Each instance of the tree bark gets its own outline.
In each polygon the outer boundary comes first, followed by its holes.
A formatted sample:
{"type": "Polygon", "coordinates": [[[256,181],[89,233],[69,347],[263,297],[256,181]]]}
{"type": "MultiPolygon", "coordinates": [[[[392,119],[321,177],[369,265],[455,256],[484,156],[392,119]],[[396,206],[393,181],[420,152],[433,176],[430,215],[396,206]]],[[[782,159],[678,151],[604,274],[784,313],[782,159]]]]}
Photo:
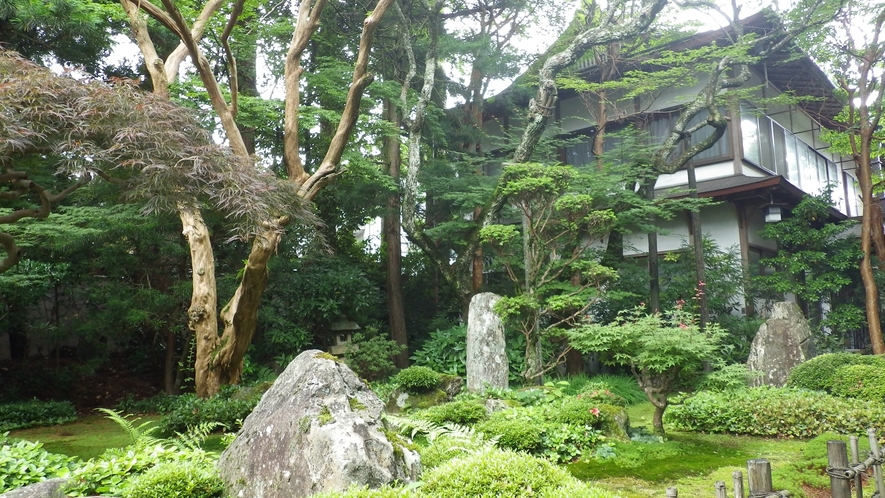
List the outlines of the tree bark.
{"type": "Polygon", "coordinates": [[[195,363],[195,381],[197,388],[197,396],[205,397],[218,391],[217,376],[212,375],[212,365],[219,343],[218,328],[216,283],[214,254],[210,234],[199,210],[191,206],[180,206],[179,214],[183,227],[183,234],[189,245],[192,268],[192,294],[191,303],[187,313],[189,330],[193,331],[197,345],[197,351],[195,363]]]}
{"type": "MultiPolygon", "coordinates": [[[[387,280],[388,314],[391,338],[403,347],[403,351],[394,357],[394,363],[399,368],[409,367],[408,337],[405,318],[402,284],[402,263],[400,211],[400,194],[397,190],[389,195],[387,201],[387,209],[384,214],[383,221],[385,264],[387,280]]],[[[399,185],[401,166],[401,146],[398,134],[393,136],[388,136],[384,139],[387,156],[387,173],[395,184],[399,185]]],[[[387,99],[384,101],[386,118],[397,131],[401,125],[401,119],[394,103],[387,99]]]]}

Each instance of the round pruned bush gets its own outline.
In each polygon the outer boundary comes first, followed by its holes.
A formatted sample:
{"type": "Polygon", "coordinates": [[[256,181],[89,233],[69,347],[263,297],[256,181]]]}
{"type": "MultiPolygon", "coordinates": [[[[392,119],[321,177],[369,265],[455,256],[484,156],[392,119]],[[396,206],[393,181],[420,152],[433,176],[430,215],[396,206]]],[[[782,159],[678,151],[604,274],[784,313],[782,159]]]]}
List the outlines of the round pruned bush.
{"type": "Polygon", "coordinates": [[[377,489],[371,489],[366,486],[358,486],[352,485],[347,491],[343,492],[336,491],[321,493],[312,498],[414,498],[420,495],[414,491],[402,488],[391,487],[387,485],[377,489]]]}
{"type": "Polygon", "coordinates": [[[462,437],[447,434],[436,437],[426,446],[418,447],[418,451],[420,455],[422,468],[426,471],[436,467],[455,458],[461,457],[487,447],[491,444],[480,437],[462,437]]]}
{"type": "Polygon", "coordinates": [[[565,470],[548,461],[522,453],[507,450],[487,449],[462,458],[454,459],[425,473],[423,477],[424,484],[419,488],[420,492],[417,496],[432,498],[522,498],[526,496],[532,496],[540,498],[580,497],[585,498],[597,498],[610,497],[610,494],[579,481],[565,470]]]}
{"type": "Polygon", "coordinates": [[[787,386],[833,393],[833,383],[836,372],[840,367],[851,365],[871,365],[885,368],[885,358],[878,356],[847,353],[833,353],[817,356],[793,368],[790,373],[787,380],[787,386]]]}
{"type": "Polygon", "coordinates": [[[624,397],[614,393],[608,389],[603,385],[594,383],[590,383],[580,390],[576,397],[588,400],[598,404],[604,404],[625,407],[628,405],[627,401],[624,397]]]}
{"type": "Polygon", "coordinates": [[[489,437],[497,437],[499,447],[522,451],[532,452],[540,449],[545,425],[538,419],[534,419],[528,415],[528,409],[515,409],[495,413],[487,420],[476,425],[475,429],[489,437]]]}
{"type": "MultiPolygon", "coordinates": [[[[594,391],[608,391],[614,395],[624,399],[627,405],[634,405],[647,402],[648,398],[639,386],[636,380],[632,376],[609,374],[601,374],[592,377],[580,390],[579,394],[588,393],[594,391]]],[[[612,404],[617,405],[618,403],[607,402],[607,404],[612,404]]]]}
{"type": "Polygon", "coordinates": [[[485,406],[482,401],[470,399],[455,401],[431,407],[421,412],[417,417],[437,424],[454,423],[464,425],[472,425],[486,418],[487,416],[485,406]]]}
{"type": "Polygon", "coordinates": [[[207,399],[198,398],[192,394],[178,396],[174,406],[168,411],[159,424],[159,433],[166,435],[170,435],[187,432],[190,427],[196,427],[202,424],[218,424],[219,428],[224,428],[233,432],[241,428],[243,422],[260,400],[260,394],[246,399],[233,398],[229,393],[222,393],[207,399]]]}
{"type": "Polygon", "coordinates": [[[221,498],[223,494],[223,484],[213,464],[198,464],[190,462],[168,462],[159,464],[149,469],[144,473],[133,478],[121,493],[122,498],[221,498]]]}
{"type": "Polygon", "coordinates": [[[402,388],[411,392],[420,392],[438,388],[442,382],[442,375],[427,367],[419,366],[413,366],[403,369],[394,376],[393,381],[402,388]]]}
{"type": "Polygon", "coordinates": [[[833,376],[832,394],[843,397],[860,399],[880,402],[885,401],[885,367],[873,365],[846,365],[837,369],[833,376]]]}
{"type": "Polygon", "coordinates": [[[580,395],[575,397],[569,397],[565,398],[559,403],[553,403],[544,407],[548,419],[553,422],[572,425],[598,427],[602,425],[599,407],[600,403],[596,401],[591,397],[585,397],[580,395]]]}
{"type": "Polygon", "coordinates": [[[39,426],[56,425],[74,421],[77,417],[77,411],[71,403],[66,401],[42,401],[34,399],[30,401],[14,403],[0,404],[0,433],[11,430],[39,426]]]}
{"type": "Polygon", "coordinates": [[[681,404],[671,405],[665,415],[666,422],[677,429],[690,431],[740,434],[770,437],[811,438],[827,432],[850,434],[864,433],[868,427],[885,427],[885,403],[860,400],[847,400],[818,391],[790,388],[760,387],[725,393],[703,391],[687,399],[681,404]]]}

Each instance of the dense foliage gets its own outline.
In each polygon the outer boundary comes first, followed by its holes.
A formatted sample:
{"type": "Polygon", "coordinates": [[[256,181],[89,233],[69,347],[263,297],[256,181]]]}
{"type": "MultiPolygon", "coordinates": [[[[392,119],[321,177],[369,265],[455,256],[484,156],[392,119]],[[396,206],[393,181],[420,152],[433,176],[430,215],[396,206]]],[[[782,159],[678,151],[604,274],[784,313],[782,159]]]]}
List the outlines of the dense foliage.
{"type": "Polygon", "coordinates": [[[8,433],[0,434],[0,494],[31,484],[52,478],[67,476],[78,464],[77,460],[65,456],[47,452],[39,442],[21,441],[9,441],[8,433]]]}
{"type": "Polygon", "coordinates": [[[420,392],[439,387],[442,381],[440,374],[427,367],[421,366],[413,366],[402,370],[393,377],[393,381],[398,384],[401,388],[411,392],[420,392]]]}
{"type": "Polygon", "coordinates": [[[70,402],[40,401],[35,399],[27,402],[0,404],[0,432],[22,428],[46,425],[57,425],[76,420],[77,416],[76,410],[70,402]]]}
{"type": "Polygon", "coordinates": [[[860,355],[848,353],[831,353],[817,356],[798,365],[790,371],[786,384],[793,387],[821,391],[833,394],[845,387],[839,388],[835,385],[835,378],[838,370],[843,366],[858,365],[868,365],[881,369],[885,368],[885,359],[876,355],[860,355]]]}
{"type": "Polygon", "coordinates": [[[870,427],[882,427],[885,422],[885,405],[880,401],[847,400],[817,391],[789,388],[760,387],[726,393],[700,392],[678,405],[672,405],[666,416],[667,422],[677,429],[693,431],[752,435],[768,437],[790,437],[803,438],[814,437],[827,432],[836,432],[846,434],[863,434],[870,427]]]}

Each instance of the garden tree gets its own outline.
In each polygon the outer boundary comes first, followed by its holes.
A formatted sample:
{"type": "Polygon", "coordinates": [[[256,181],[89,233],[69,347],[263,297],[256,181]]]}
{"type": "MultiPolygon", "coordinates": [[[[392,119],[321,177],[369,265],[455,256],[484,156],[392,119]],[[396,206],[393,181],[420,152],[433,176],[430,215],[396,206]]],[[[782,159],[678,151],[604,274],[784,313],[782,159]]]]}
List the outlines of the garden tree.
{"type": "Polygon", "coordinates": [[[823,29],[808,33],[802,43],[815,59],[823,63],[845,95],[847,103],[841,117],[845,125],[844,135],[831,134],[830,138],[839,152],[851,154],[858,166],[857,173],[863,210],[860,241],[863,257],[860,264],[860,272],[865,291],[866,321],[874,354],[885,354],[885,343],[883,339],[880,312],[880,296],[874,268],[885,261],[885,237],[880,206],[874,195],[881,173],[874,171],[874,159],[879,157],[881,144],[885,138],[880,127],[880,121],[885,103],[885,72],[882,67],[885,56],[885,31],[885,6],[880,2],[867,3],[848,1],[831,7],[831,21],[823,29]],[[873,263],[873,244],[879,264],[873,263]]]}
{"type": "MultiPolygon", "coordinates": [[[[3,200],[13,209],[2,218],[3,223],[12,223],[26,217],[46,218],[55,203],[97,176],[124,187],[127,198],[145,201],[145,211],[195,210],[197,206],[218,209],[227,215],[242,235],[247,235],[263,220],[282,215],[312,223],[314,219],[290,183],[281,183],[270,173],[255,170],[251,162],[214,143],[191,112],[162,98],[143,93],[127,84],[109,85],[93,81],[78,81],[66,76],[57,76],[4,51],[0,60],[0,161],[7,190],[3,191],[3,200]],[[50,171],[57,171],[55,181],[67,186],[56,195],[35,179],[50,177],[50,171]]],[[[0,239],[7,253],[1,266],[8,268],[22,257],[13,237],[3,232],[0,239]]]]}
{"type": "Polygon", "coordinates": [[[695,383],[704,377],[704,364],[708,363],[715,369],[722,366],[721,347],[725,334],[716,324],[709,324],[704,330],[700,329],[697,317],[678,307],[666,313],[656,312],[648,314],[641,307],[623,311],[613,323],[604,325],[592,323],[564,331],[574,349],[589,353],[597,353],[605,364],[626,366],[654,406],[653,425],[655,433],[664,435],[663,416],[670,402],[667,396],[695,383]]]}
{"type": "Polygon", "coordinates": [[[21,263],[0,276],[0,288],[8,289],[0,298],[6,307],[17,306],[22,310],[14,314],[17,323],[4,327],[17,347],[16,358],[26,360],[24,339],[37,337],[51,346],[42,352],[58,358],[62,349],[51,344],[68,344],[71,337],[77,337],[77,355],[82,359],[102,359],[112,353],[104,345],[112,344],[127,351],[130,360],[127,366],[135,371],[163,372],[163,388],[169,394],[176,394],[184,379],[184,369],[178,367],[189,348],[178,341],[187,331],[179,319],[187,303],[186,253],[169,215],[142,216],[137,205],[113,203],[117,189],[93,182],[43,220],[25,219],[8,228],[27,257],[21,263]]]}
{"type": "MultiPolygon", "coordinates": [[[[472,219],[464,223],[464,243],[454,255],[449,251],[439,251],[419,216],[420,193],[419,175],[425,167],[422,148],[424,129],[431,107],[437,69],[441,57],[439,53],[440,33],[431,30],[424,62],[423,81],[417,101],[410,101],[408,91],[418,70],[417,59],[412,51],[408,59],[410,63],[401,98],[404,115],[409,116],[406,125],[409,131],[409,159],[403,187],[403,226],[410,239],[433,261],[448,284],[455,289],[464,310],[474,292],[472,274],[473,262],[481,243],[478,233],[481,228],[494,223],[504,202],[501,190],[497,188],[481,202],[482,209],[473,213],[472,219]]],[[[558,88],[554,77],[589,49],[637,36],[645,31],[665,4],[666,0],[620,0],[603,7],[595,3],[587,4],[569,28],[567,34],[551,52],[539,70],[538,94],[530,103],[527,111],[525,132],[512,158],[513,163],[529,162],[555,105],[558,88]]]]}
{"type": "MultiPolygon", "coordinates": [[[[251,251],[243,269],[240,284],[231,299],[219,313],[212,242],[198,204],[180,203],[178,211],[191,252],[193,284],[192,302],[188,312],[188,325],[197,338],[196,373],[197,395],[204,396],[215,394],[221,385],[238,382],[242,369],[242,361],[255,331],[260,299],[267,285],[267,263],[279,244],[282,232],[291,220],[283,213],[271,215],[257,223],[251,251]],[[219,333],[219,318],[224,329],[219,333]]],[[[303,200],[312,201],[322,188],[341,173],[341,159],[360,112],[360,103],[363,93],[374,77],[368,72],[369,56],[374,32],[393,0],[380,0],[365,19],[357,47],[348,47],[357,54],[344,109],[326,150],[312,173],[306,169],[300,144],[301,78],[304,71],[301,60],[320,24],[326,0],[300,2],[285,61],[272,61],[284,68],[285,103],[283,133],[283,154],[288,180],[303,200]]],[[[245,161],[252,161],[237,123],[236,63],[228,47],[230,38],[239,22],[245,1],[230,2],[226,26],[219,40],[224,47],[231,88],[229,104],[199,43],[208,21],[217,13],[223,1],[207,0],[194,21],[188,23],[175,0],[163,0],[163,9],[146,0],[120,0],[129,17],[133,36],[142,52],[157,95],[168,95],[168,86],[177,73],[172,55],[164,62],[158,55],[141,13],[145,13],[176,35],[194,64],[233,153],[245,161]]]]}
{"type": "MultiPolygon", "coordinates": [[[[646,150],[647,156],[640,161],[649,164],[654,174],[648,176],[643,188],[651,204],[655,202],[654,191],[657,175],[670,174],[685,168],[688,173],[690,196],[697,199],[692,159],[715,144],[724,134],[727,128],[727,118],[723,108],[740,95],[736,90],[744,85],[750,78],[749,64],[788,48],[798,35],[822,23],[821,2],[810,2],[793,12],[789,23],[774,22],[774,28],[763,32],[748,32],[740,18],[740,6],[732,2],[730,14],[711,6],[705,7],[721,14],[728,21],[728,28],[724,30],[725,40],[720,44],[692,51],[650,50],[642,62],[658,69],[653,71],[630,71],[617,81],[610,81],[594,85],[594,89],[617,89],[623,92],[624,99],[632,99],[675,86],[700,84],[700,90],[681,106],[679,116],[667,130],[654,138],[659,141],[646,150]]],[[[704,270],[702,231],[698,209],[690,209],[697,282],[701,306],[701,327],[709,317],[707,308],[703,274],[704,270]]],[[[649,280],[651,285],[650,304],[652,310],[660,308],[659,268],[656,230],[648,231],[649,280]]]]}
{"type": "Polygon", "coordinates": [[[780,296],[788,292],[797,296],[807,309],[806,315],[823,334],[818,335],[819,342],[823,341],[822,349],[838,349],[843,347],[844,334],[864,326],[863,305],[855,294],[860,284],[857,280],[856,269],[863,256],[858,240],[846,233],[855,224],[850,221],[834,223],[829,220],[833,204],[828,191],[818,196],[807,196],[790,211],[790,216],[777,223],[767,224],[760,233],[763,237],[776,240],[778,244],[778,252],[774,257],[763,259],[759,265],[773,269],[753,278],[753,283],[757,294],[780,296]],[[825,314],[821,306],[825,303],[829,307],[825,314]]]}
{"type": "Polygon", "coordinates": [[[559,362],[544,366],[541,345],[542,336],[558,334],[563,328],[576,326],[598,296],[602,285],[615,276],[614,271],[600,264],[588,248],[607,234],[616,215],[609,210],[597,208],[591,195],[584,193],[591,181],[581,181],[576,170],[567,166],[555,166],[533,163],[506,165],[498,186],[506,202],[518,212],[522,220],[522,235],[515,224],[488,224],[480,230],[480,239],[491,246],[516,289],[515,296],[501,298],[495,309],[504,318],[514,323],[526,340],[524,380],[528,383],[540,383],[543,374],[559,362]]]}
{"type": "Polygon", "coordinates": [[[56,63],[69,67],[78,66],[95,75],[116,76],[131,76],[120,72],[120,68],[109,68],[104,60],[113,46],[112,36],[120,31],[121,25],[118,10],[110,0],[5,0],[0,5],[0,42],[6,50],[16,51],[26,58],[45,65],[56,63]]]}

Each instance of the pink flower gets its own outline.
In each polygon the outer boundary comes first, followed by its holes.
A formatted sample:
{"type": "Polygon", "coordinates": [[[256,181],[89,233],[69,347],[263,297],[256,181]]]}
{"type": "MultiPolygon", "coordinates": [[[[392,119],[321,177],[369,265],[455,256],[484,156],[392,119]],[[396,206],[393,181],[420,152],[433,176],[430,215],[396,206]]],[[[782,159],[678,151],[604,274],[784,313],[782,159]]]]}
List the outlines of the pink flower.
{"type": "Polygon", "coordinates": [[[679,327],[683,329],[687,329],[689,327],[685,324],[680,322],[679,327]]]}
{"type": "Polygon", "coordinates": [[[590,409],[590,411],[594,416],[599,417],[600,413],[600,411],[598,408],[594,407],[595,408],[590,409]]]}

